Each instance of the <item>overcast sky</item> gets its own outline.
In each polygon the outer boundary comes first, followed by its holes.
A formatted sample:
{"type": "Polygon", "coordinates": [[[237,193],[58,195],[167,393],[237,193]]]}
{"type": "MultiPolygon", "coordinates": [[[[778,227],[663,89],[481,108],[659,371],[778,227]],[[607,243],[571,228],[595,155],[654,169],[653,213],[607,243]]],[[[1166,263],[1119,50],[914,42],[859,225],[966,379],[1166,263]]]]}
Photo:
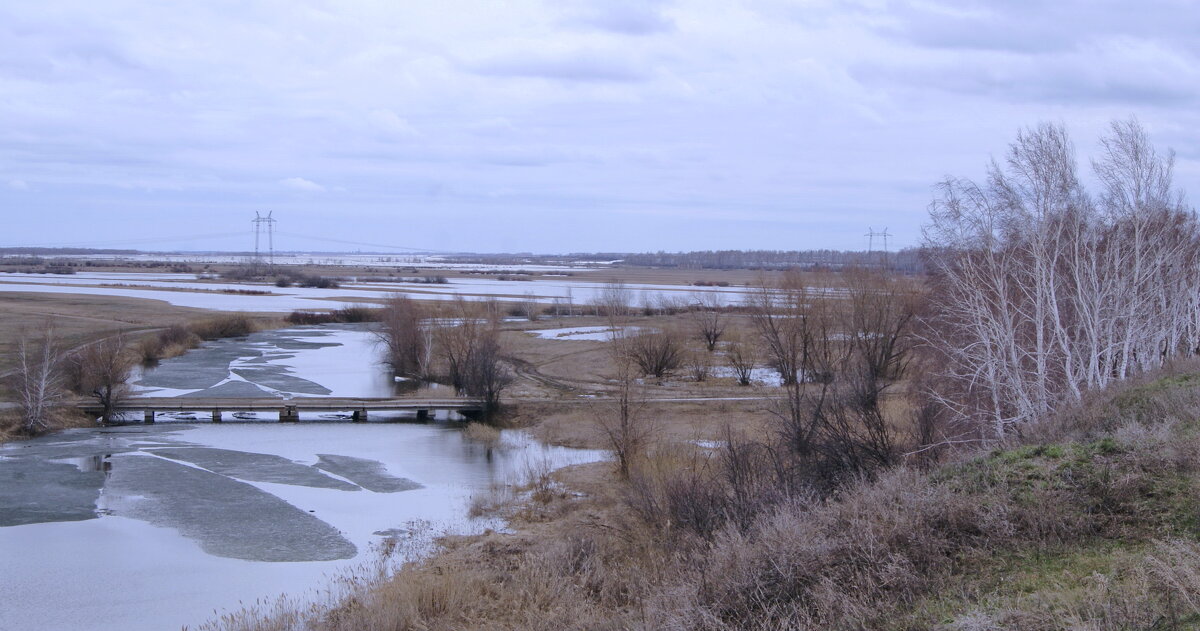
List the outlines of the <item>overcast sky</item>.
{"type": "Polygon", "coordinates": [[[0,3],[0,245],[56,245],[161,249],[241,249],[252,248],[254,211],[275,211],[278,249],[366,250],[397,246],[442,250],[563,252],[713,249],[864,249],[867,227],[889,228],[897,245],[916,244],[934,182],[949,174],[977,177],[1023,126],[1047,120],[1068,125],[1083,163],[1110,119],[1137,115],[1157,144],[1178,151],[1177,182],[1194,193],[1200,185],[1200,12],[1192,1],[884,1],[578,0],[179,2],[41,1],[0,3]]]}

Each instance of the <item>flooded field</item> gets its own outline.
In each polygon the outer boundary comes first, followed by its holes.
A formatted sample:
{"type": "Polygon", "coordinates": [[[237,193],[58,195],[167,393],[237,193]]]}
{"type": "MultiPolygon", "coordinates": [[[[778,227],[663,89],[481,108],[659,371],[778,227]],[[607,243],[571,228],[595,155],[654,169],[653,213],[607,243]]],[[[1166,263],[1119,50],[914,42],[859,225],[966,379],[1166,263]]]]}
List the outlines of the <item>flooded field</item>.
{"type": "MultiPolygon", "coordinates": [[[[338,288],[323,289],[295,287],[279,288],[271,284],[244,282],[199,282],[194,274],[84,272],[65,276],[14,273],[0,275],[0,292],[8,291],[108,295],[160,300],[176,306],[229,311],[262,312],[288,312],[294,310],[333,309],[363,301],[387,299],[399,292],[420,300],[450,300],[458,296],[470,299],[494,298],[516,300],[531,296],[543,302],[563,301],[578,305],[591,304],[605,292],[605,282],[568,279],[538,280],[516,282],[485,278],[451,278],[444,284],[360,282],[348,281],[338,288]],[[267,292],[271,295],[224,294],[219,291],[249,290],[267,292]]],[[[741,304],[754,294],[751,288],[694,287],[685,285],[629,284],[625,286],[632,305],[655,304],[664,300],[694,302],[705,296],[715,297],[722,304],[741,304]]]]}

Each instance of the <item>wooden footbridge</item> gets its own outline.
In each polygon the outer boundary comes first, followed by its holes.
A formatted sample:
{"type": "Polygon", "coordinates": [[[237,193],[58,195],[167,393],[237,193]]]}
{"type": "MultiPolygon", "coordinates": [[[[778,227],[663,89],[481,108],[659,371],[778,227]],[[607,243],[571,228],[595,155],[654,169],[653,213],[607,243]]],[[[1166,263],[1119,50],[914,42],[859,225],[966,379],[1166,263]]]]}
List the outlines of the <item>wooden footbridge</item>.
{"type": "MultiPolygon", "coordinates": [[[[370,412],[414,412],[418,420],[429,419],[430,413],[440,410],[453,411],[470,418],[478,416],[484,411],[484,404],[480,399],[458,398],[437,399],[300,397],[291,399],[269,398],[140,397],[126,399],[116,406],[114,411],[120,413],[142,412],[145,423],[154,423],[157,412],[174,413],[187,412],[208,414],[213,422],[221,422],[225,412],[278,412],[279,422],[299,422],[301,412],[350,412],[352,421],[367,422],[370,412]]],[[[80,409],[91,414],[101,414],[104,410],[93,402],[79,404],[80,409]]]]}

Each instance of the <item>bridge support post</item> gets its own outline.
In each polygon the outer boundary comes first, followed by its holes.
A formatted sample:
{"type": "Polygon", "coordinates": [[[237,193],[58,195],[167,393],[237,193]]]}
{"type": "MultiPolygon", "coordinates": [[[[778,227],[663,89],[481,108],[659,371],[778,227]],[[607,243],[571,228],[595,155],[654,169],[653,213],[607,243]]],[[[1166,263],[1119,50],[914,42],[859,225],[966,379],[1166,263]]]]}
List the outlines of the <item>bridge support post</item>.
{"type": "Polygon", "coordinates": [[[214,409],[212,412],[212,423],[220,423],[222,420],[222,412],[218,409],[214,409]]]}
{"type": "Polygon", "coordinates": [[[368,411],[366,408],[362,408],[357,410],[352,413],[352,422],[366,422],[368,419],[368,411]]]}
{"type": "Polygon", "coordinates": [[[416,416],[417,420],[428,420],[430,415],[428,409],[417,409],[416,416]]]}
{"type": "Polygon", "coordinates": [[[280,422],[296,422],[300,421],[297,406],[293,405],[286,405],[280,410],[279,417],[280,422]]]}
{"type": "Polygon", "coordinates": [[[155,423],[155,410],[144,410],[144,423],[151,424],[155,423]]]}

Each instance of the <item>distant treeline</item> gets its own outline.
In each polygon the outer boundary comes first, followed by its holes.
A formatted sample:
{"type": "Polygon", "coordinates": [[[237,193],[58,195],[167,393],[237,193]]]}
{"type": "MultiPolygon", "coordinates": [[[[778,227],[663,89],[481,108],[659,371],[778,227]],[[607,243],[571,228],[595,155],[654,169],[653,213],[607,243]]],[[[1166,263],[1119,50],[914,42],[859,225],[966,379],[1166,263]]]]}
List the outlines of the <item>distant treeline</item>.
{"type": "Polygon", "coordinates": [[[919,273],[922,269],[919,249],[908,248],[892,253],[856,251],[822,250],[787,251],[775,250],[716,250],[683,252],[627,253],[575,253],[568,255],[536,255],[528,254],[464,255],[442,258],[445,262],[481,264],[533,264],[548,265],[578,263],[585,261],[612,261],[624,266],[692,269],[785,269],[796,267],[814,269],[835,269],[853,266],[882,266],[904,273],[919,273]]]}
{"type": "Polygon", "coordinates": [[[25,247],[0,247],[0,256],[21,255],[48,256],[71,255],[136,255],[141,251],[128,249],[107,249],[71,248],[25,247]]]}
{"type": "Polygon", "coordinates": [[[662,252],[623,255],[622,264],[634,266],[668,267],[686,269],[784,269],[796,267],[805,268],[839,268],[853,266],[875,266],[884,265],[897,271],[914,272],[921,270],[919,251],[915,249],[904,249],[894,253],[829,250],[784,251],[774,250],[741,250],[697,251],[672,253],[662,252]]]}

